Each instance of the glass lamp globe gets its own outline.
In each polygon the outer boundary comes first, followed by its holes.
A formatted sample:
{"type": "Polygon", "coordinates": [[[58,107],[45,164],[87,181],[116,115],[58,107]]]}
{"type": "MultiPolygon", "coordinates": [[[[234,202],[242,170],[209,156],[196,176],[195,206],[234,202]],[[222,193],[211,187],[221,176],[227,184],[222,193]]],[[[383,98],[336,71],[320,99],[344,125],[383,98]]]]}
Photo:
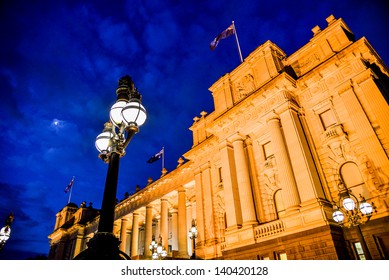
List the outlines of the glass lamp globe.
{"type": "Polygon", "coordinates": [[[373,208],[371,204],[367,202],[362,202],[359,207],[360,211],[365,215],[371,215],[373,211],[373,208]]]}
{"type": "Polygon", "coordinates": [[[98,151],[102,153],[107,152],[109,152],[111,147],[113,135],[111,132],[107,131],[103,132],[96,137],[95,145],[98,151]]]}
{"type": "Polygon", "coordinates": [[[10,237],[11,230],[8,226],[8,229],[7,227],[3,227],[0,231],[0,241],[3,242],[7,241],[10,237]]]}
{"type": "Polygon", "coordinates": [[[139,126],[143,125],[146,120],[147,117],[146,110],[143,106],[138,99],[131,99],[125,106],[122,110],[122,116],[124,121],[126,125],[134,125],[139,126]]]}
{"type": "Polygon", "coordinates": [[[160,254],[162,252],[163,248],[162,246],[158,246],[157,249],[157,253],[160,254]]]}
{"type": "Polygon", "coordinates": [[[349,197],[348,197],[344,199],[342,203],[344,208],[349,211],[351,211],[355,209],[355,201],[349,197]]]}
{"type": "Polygon", "coordinates": [[[158,259],[158,254],[157,253],[153,253],[152,256],[153,261],[154,260],[158,259]]]}
{"type": "Polygon", "coordinates": [[[117,127],[118,127],[122,124],[123,120],[122,113],[123,108],[126,106],[127,102],[125,101],[119,101],[112,105],[110,112],[110,119],[113,124],[117,127]]]}
{"type": "Polygon", "coordinates": [[[337,210],[333,212],[332,216],[334,221],[338,223],[339,223],[343,222],[344,218],[344,214],[341,211],[337,210]]]}
{"type": "Polygon", "coordinates": [[[167,251],[166,250],[162,250],[161,255],[162,258],[165,258],[167,255],[167,251]]]}

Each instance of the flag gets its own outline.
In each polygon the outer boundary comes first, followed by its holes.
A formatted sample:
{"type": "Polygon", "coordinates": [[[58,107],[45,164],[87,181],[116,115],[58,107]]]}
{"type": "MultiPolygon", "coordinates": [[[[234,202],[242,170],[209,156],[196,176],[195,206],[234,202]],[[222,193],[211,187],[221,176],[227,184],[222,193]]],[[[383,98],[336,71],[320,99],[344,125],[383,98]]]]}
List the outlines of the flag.
{"type": "Polygon", "coordinates": [[[65,188],[64,192],[67,193],[72,187],[74,183],[74,175],[72,179],[70,182],[66,188],[65,188]]]}
{"type": "Polygon", "coordinates": [[[163,147],[160,151],[151,157],[150,158],[147,162],[148,163],[152,163],[160,159],[161,157],[162,159],[163,153],[163,147]]]}
{"type": "Polygon", "coordinates": [[[221,39],[224,39],[236,33],[235,32],[234,26],[232,23],[227,29],[222,32],[216,37],[215,38],[210,44],[210,48],[212,51],[216,48],[218,44],[221,39]]]}

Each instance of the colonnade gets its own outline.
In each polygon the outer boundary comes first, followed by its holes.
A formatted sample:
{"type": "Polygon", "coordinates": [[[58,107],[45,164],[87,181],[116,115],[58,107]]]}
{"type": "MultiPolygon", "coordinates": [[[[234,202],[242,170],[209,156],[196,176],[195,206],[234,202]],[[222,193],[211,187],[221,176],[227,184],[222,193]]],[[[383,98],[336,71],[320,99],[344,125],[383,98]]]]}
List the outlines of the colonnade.
{"type": "Polygon", "coordinates": [[[120,224],[120,228],[118,236],[121,242],[119,249],[128,254],[132,258],[150,258],[152,253],[149,249],[152,240],[158,241],[159,236],[161,236],[163,248],[168,251],[169,244],[174,254],[174,258],[188,258],[190,254],[189,251],[191,248],[188,238],[189,225],[191,224],[191,215],[187,215],[187,208],[192,206],[189,203],[187,206],[186,191],[184,187],[180,187],[177,191],[178,201],[176,207],[171,207],[168,198],[164,197],[160,199],[157,204],[156,201],[141,208],[122,218],[120,224]],[[141,240],[141,230],[145,231],[144,232],[141,240]],[[157,210],[155,205],[160,206],[157,210]],[[169,215],[170,217],[170,228],[169,225],[169,215]]]}

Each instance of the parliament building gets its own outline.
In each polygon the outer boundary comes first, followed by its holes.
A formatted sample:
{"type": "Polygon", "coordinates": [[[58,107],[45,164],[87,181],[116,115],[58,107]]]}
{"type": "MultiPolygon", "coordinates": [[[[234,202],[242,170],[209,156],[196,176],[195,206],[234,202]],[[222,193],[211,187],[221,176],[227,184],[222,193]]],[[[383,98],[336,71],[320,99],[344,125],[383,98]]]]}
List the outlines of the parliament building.
{"type": "MultiPolygon", "coordinates": [[[[200,112],[189,129],[193,132],[193,147],[179,158],[177,168],[168,172],[164,169],[159,180],[150,180],[146,185],[116,204],[113,234],[120,240],[119,248],[134,260],[151,258],[152,252],[149,248],[152,241],[160,239],[169,259],[189,259],[193,256],[206,260],[273,260],[278,259],[301,260],[374,259],[389,259],[389,70],[365,37],[357,39],[344,21],[331,15],[326,19],[327,25],[323,30],[318,25],[312,29],[312,38],[301,48],[289,56],[273,42],[268,41],[258,47],[237,67],[217,80],[209,89],[214,99],[214,112],[200,112]],[[197,230],[197,237],[191,240],[188,235],[193,223],[197,230]]],[[[54,231],[49,235],[50,245],[49,259],[72,259],[87,248],[87,243],[98,229],[99,210],[87,205],[70,203],[57,213],[54,231]]]]}

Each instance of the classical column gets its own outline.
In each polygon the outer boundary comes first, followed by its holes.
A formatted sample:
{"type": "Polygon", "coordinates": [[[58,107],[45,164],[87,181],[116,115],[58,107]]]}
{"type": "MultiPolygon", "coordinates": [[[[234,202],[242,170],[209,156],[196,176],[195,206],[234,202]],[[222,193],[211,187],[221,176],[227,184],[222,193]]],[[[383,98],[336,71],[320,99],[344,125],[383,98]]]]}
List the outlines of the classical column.
{"type": "MultiPolygon", "coordinates": [[[[388,170],[388,157],[381,143],[378,138],[376,133],[363,107],[354,90],[354,86],[352,84],[348,84],[343,88],[338,91],[342,99],[350,118],[350,119],[354,126],[356,135],[358,136],[359,141],[363,147],[366,155],[369,160],[374,164],[376,169],[382,169],[382,171],[388,170]]],[[[377,111],[376,114],[382,112],[385,108],[380,110],[376,107],[377,111]]],[[[385,110],[389,110],[387,106],[385,110]]],[[[380,115],[384,116],[383,112],[380,115]]],[[[376,94],[372,96],[376,96],[376,94]]]]}
{"type": "Polygon", "coordinates": [[[187,240],[188,236],[187,225],[186,201],[186,196],[185,189],[184,187],[180,187],[178,190],[178,251],[179,257],[183,258],[187,258],[188,257],[187,250],[187,240]]]}
{"type": "MultiPolygon", "coordinates": [[[[172,209],[171,213],[172,221],[172,231],[171,229],[172,235],[172,239],[171,237],[172,245],[172,251],[178,251],[178,216],[178,212],[176,209],[172,209]]],[[[165,246],[167,246],[167,244],[162,244],[165,246]]]]}
{"type": "Polygon", "coordinates": [[[232,230],[238,228],[242,225],[242,218],[241,207],[239,199],[239,194],[237,186],[237,179],[233,147],[226,141],[221,144],[220,148],[222,171],[224,194],[226,209],[225,208],[226,214],[227,230],[232,230]]]}
{"type": "MultiPolygon", "coordinates": [[[[257,171],[255,158],[253,146],[253,142],[251,138],[247,138],[245,142],[246,142],[247,152],[249,165],[252,181],[252,185],[254,204],[257,216],[259,221],[263,221],[265,220],[264,215],[264,210],[262,206],[261,192],[260,191],[259,184],[257,176],[257,171]]],[[[260,158],[260,164],[265,162],[264,161],[264,157],[263,153],[259,153],[260,158]]]]}
{"type": "MultiPolygon", "coordinates": [[[[381,145],[388,141],[389,137],[389,106],[375,80],[379,83],[379,79],[371,69],[368,69],[363,73],[354,79],[358,81],[352,84],[356,95],[360,101],[360,103],[371,123],[374,120],[380,120],[379,124],[380,132],[377,131],[377,135],[380,139],[381,145]]],[[[386,153],[389,157],[389,150],[388,145],[382,145],[386,147],[386,153]]]]}
{"type": "Polygon", "coordinates": [[[128,219],[124,218],[122,218],[121,221],[120,236],[120,240],[121,242],[119,246],[119,250],[126,253],[127,254],[126,250],[127,240],[127,235],[128,219]]]}
{"type": "Polygon", "coordinates": [[[302,203],[308,201],[317,201],[317,198],[325,199],[325,197],[313,158],[297,112],[296,110],[291,108],[288,106],[285,111],[280,114],[281,121],[283,126],[283,130],[287,147],[290,158],[290,160],[294,170],[294,174],[300,198],[302,203]]]}
{"type": "Polygon", "coordinates": [[[250,179],[248,162],[245,154],[244,145],[244,140],[242,136],[235,134],[231,139],[233,145],[236,170],[240,202],[242,214],[242,226],[252,225],[257,223],[253,198],[250,179]]]}
{"type": "Polygon", "coordinates": [[[164,245],[166,250],[168,251],[168,239],[169,235],[168,228],[168,214],[169,216],[168,209],[168,201],[166,198],[162,198],[161,201],[161,209],[160,228],[160,234],[162,238],[162,241],[164,245]]]}
{"type": "Polygon", "coordinates": [[[77,237],[76,237],[74,249],[73,256],[77,256],[82,250],[83,249],[83,245],[84,241],[83,243],[84,238],[83,234],[77,234],[77,237]]]}
{"type": "MultiPolygon", "coordinates": [[[[187,215],[186,220],[186,232],[188,233],[191,227],[191,223],[193,218],[192,211],[192,204],[189,202],[188,202],[186,211],[187,215]]],[[[187,255],[191,255],[192,249],[192,241],[187,239],[187,246],[186,244],[187,255]]]]}
{"type": "Polygon", "coordinates": [[[278,175],[282,190],[283,194],[284,205],[286,209],[287,214],[299,207],[300,201],[299,195],[290,160],[282,132],[280,124],[280,120],[278,117],[274,116],[267,121],[271,136],[271,138],[275,152],[275,157],[278,171],[278,175]]]}
{"type": "Polygon", "coordinates": [[[144,246],[145,250],[144,255],[148,257],[150,257],[152,252],[149,249],[149,245],[151,244],[152,238],[152,207],[151,205],[147,205],[146,207],[145,230],[145,235],[144,246]]]}
{"type": "Polygon", "coordinates": [[[202,176],[200,168],[199,168],[194,171],[195,182],[195,186],[196,206],[197,228],[198,230],[198,241],[200,242],[204,242],[205,238],[204,230],[204,212],[203,199],[202,180],[202,176]]]}
{"type": "Polygon", "coordinates": [[[212,239],[216,239],[215,230],[214,212],[213,197],[211,179],[210,164],[208,163],[202,166],[202,181],[203,199],[204,231],[204,242],[212,242],[212,239]]]}
{"type": "Polygon", "coordinates": [[[131,251],[131,257],[137,256],[138,254],[138,246],[139,228],[139,214],[135,212],[133,214],[132,232],[131,251]]]}

